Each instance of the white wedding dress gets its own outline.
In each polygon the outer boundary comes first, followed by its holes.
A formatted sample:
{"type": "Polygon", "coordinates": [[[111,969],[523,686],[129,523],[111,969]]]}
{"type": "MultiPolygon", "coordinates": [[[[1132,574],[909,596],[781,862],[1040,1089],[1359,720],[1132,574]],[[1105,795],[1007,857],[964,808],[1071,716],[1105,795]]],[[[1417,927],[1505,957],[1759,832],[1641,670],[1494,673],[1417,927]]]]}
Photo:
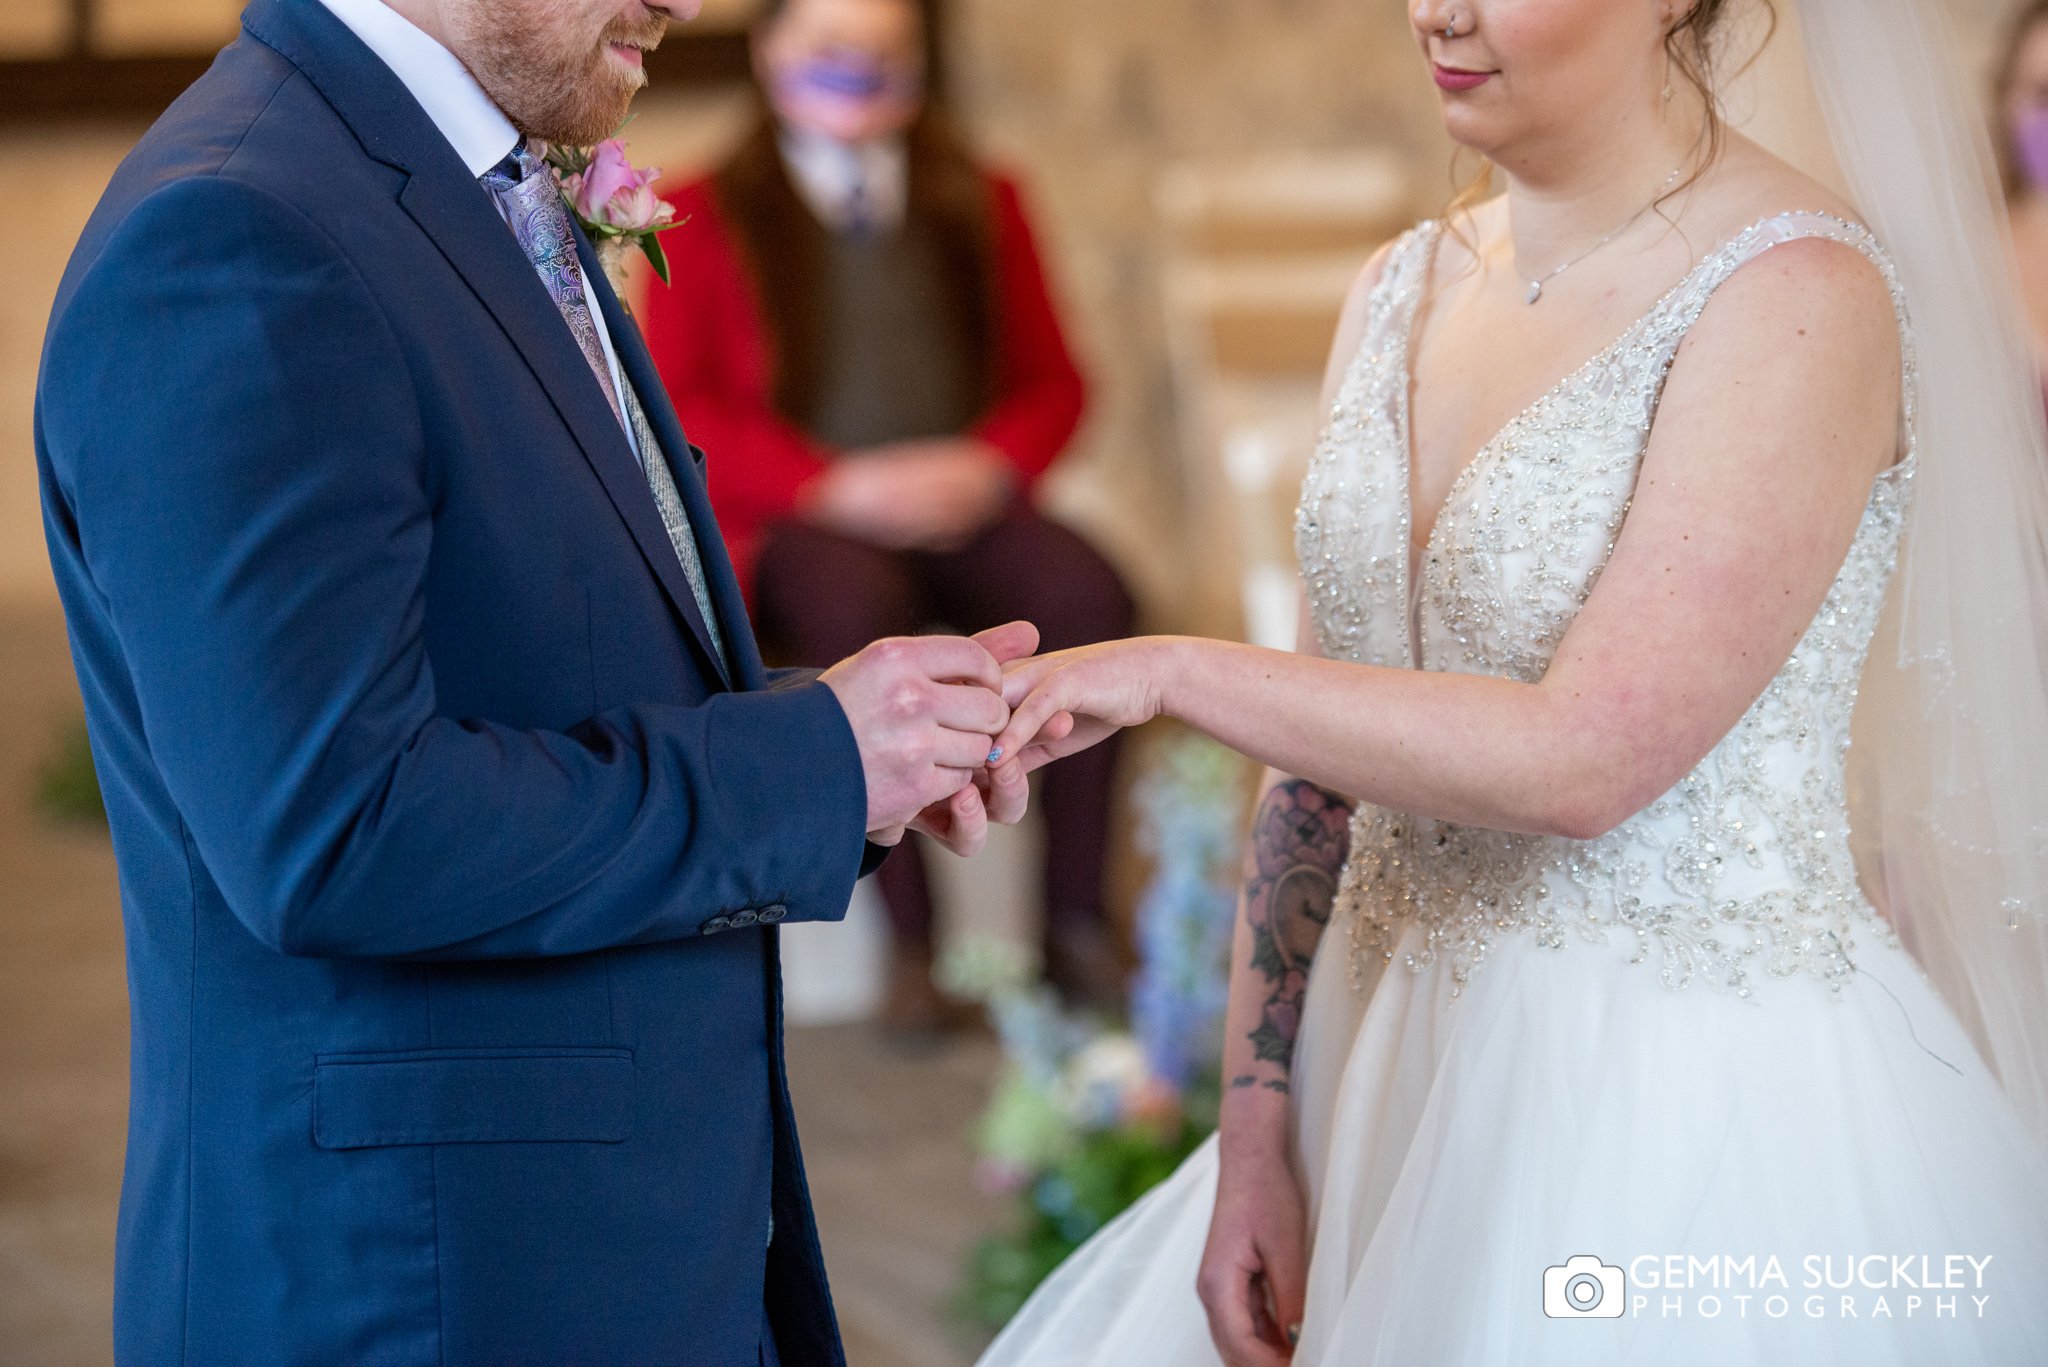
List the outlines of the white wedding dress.
{"type": "MultiPolygon", "coordinates": [[[[1860,891],[1849,845],[1844,770],[1857,683],[1893,569],[1913,479],[1911,333],[1902,460],[1879,480],[1833,588],[1793,655],[1743,719],[1683,781],[1609,835],[1587,842],[1499,833],[1365,807],[1358,811],[1337,910],[1313,968],[1294,1067],[1295,1149],[1313,1240],[1300,1363],[1308,1367],[1822,1367],[2011,1367],[2048,1363],[2048,1162],[1950,1010],[1860,891]],[[1547,1315],[1545,1271],[1587,1254],[1622,1272],[1620,1318],[1547,1315]]],[[[1779,242],[1820,235],[1859,248],[1898,287],[1889,259],[1864,228],[1827,215],[1786,214],[1760,222],[1714,252],[1623,336],[1510,421],[1456,480],[1409,591],[1408,337],[1442,224],[1424,223],[1395,246],[1369,304],[1369,324],[1313,461],[1298,514],[1298,549],[1321,645],[1333,659],[1536,680],[1597,578],[1623,523],[1665,376],[1683,337],[1720,283],[1779,242]]],[[[1137,1367],[1218,1362],[1194,1288],[1215,1192],[1215,1142],[1055,1272],[983,1359],[984,1367],[1137,1367]]]]}

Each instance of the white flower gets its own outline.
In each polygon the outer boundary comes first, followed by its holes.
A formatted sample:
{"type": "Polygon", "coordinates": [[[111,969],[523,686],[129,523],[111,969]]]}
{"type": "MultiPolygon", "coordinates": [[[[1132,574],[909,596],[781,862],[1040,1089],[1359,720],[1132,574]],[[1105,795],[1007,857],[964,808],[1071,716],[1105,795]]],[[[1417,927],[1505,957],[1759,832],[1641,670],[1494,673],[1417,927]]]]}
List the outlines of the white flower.
{"type": "Polygon", "coordinates": [[[1145,1054],[1137,1039],[1121,1032],[1102,1035],[1079,1050],[1070,1061],[1059,1083],[1059,1104],[1077,1126],[1092,1129],[1108,1128],[1122,1121],[1132,1101],[1142,1090],[1150,1079],[1145,1054]]]}

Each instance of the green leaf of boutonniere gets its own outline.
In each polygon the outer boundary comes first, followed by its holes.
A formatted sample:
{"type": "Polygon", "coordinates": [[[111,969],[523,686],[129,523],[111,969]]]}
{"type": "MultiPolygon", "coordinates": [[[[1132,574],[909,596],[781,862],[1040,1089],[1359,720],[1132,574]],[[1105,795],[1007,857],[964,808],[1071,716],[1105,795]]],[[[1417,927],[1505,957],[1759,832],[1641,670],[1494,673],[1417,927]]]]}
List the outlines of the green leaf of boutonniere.
{"type": "Polygon", "coordinates": [[[670,269],[665,250],[659,240],[658,234],[650,232],[640,237],[640,245],[652,268],[665,287],[670,284],[670,269]]]}

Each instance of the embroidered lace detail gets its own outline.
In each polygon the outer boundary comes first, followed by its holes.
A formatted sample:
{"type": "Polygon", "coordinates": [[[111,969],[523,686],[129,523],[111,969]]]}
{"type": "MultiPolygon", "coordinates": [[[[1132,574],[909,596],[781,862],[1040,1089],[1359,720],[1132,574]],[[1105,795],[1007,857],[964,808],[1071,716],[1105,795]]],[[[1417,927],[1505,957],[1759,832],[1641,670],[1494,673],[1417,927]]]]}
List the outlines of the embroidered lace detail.
{"type": "Polygon", "coordinates": [[[1912,480],[1916,369],[1904,299],[1892,263],[1866,229],[1827,214],[1778,214],[1745,230],[1708,257],[1619,339],[1509,421],[1458,476],[1419,561],[1411,621],[1409,584],[1408,341],[1442,224],[1425,222],[1395,245],[1370,300],[1361,345],[1340,389],[1306,479],[1296,521],[1297,548],[1320,644],[1330,658],[1537,681],[1605,565],[1626,515],[1658,400],[1679,344],[1716,289],[1747,261],[1780,242],[1820,236],[1856,247],[1884,273],[1899,311],[1905,378],[1901,460],[1877,479],[1852,545],[1826,599],[1788,661],[1736,726],[1688,776],[1611,833],[1587,842],[1449,824],[1364,805],[1357,811],[1336,913],[1348,926],[1355,978],[1374,962],[1391,962],[1405,930],[1418,926],[1422,944],[1401,957],[1415,971],[1445,961],[1457,996],[1501,936],[1529,932],[1545,947],[1619,940],[1675,989],[1701,979],[1746,998],[1761,978],[1813,977],[1838,990],[1860,937],[1894,938],[1860,891],[1850,851],[1845,774],[1856,688],[1896,560],[1912,480]]]}

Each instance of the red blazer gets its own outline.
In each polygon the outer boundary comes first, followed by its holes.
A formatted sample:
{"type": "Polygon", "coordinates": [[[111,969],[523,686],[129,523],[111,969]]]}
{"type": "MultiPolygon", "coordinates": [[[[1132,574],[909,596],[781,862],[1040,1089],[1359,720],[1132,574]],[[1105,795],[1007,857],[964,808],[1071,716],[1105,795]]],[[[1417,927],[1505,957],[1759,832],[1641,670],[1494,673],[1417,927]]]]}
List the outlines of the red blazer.
{"type": "MultiPolygon", "coordinates": [[[[662,188],[685,225],[663,236],[672,276],[669,288],[652,279],[639,315],[653,357],[690,440],[707,450],[709,490],[719,526],[749,592],[762,531],[768,523],[791,515],[805,486],[820,475],[835,453],[780,416],[771,406],[774,361],[751,273],[707,179],[662,188]]],[[[1016,184],[991,175],[997,274],[1000,290],[995,402],[969,433],[995,447],[1016,468],[1021,488],[1029,489],[1056,459],[1078,426],[1084,405],[1084,383],[1062,335],[1016,184]]]]}

